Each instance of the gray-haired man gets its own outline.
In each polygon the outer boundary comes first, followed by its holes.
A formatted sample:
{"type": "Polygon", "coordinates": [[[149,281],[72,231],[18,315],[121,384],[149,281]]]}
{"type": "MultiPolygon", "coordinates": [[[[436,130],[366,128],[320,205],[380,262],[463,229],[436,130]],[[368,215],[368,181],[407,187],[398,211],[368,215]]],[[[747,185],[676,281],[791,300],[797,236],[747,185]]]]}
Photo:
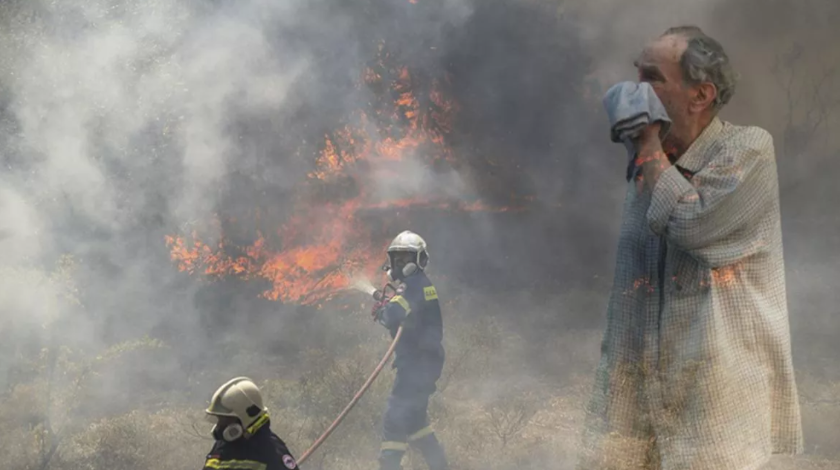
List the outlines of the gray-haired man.
{"type": "Polygon", "coordinates": [[[773,453],[795,454],[803,451],[801,421],[791,355],[775,157],[772,137],[761,128],[736,126],[720,120],[716,115],[734,93],[735,75],[722,46],[694,26],[673,28],[649,44],[635,63],[641,84],[620,84],[609,91],[604,103],[612,120],[614,140],[625,140],[633,152],[618,251],[618,257],[593,397],[589,405],[580,468],[590,470],[658,469],[667,470],[752,470],[762,467],[773,453]]]}

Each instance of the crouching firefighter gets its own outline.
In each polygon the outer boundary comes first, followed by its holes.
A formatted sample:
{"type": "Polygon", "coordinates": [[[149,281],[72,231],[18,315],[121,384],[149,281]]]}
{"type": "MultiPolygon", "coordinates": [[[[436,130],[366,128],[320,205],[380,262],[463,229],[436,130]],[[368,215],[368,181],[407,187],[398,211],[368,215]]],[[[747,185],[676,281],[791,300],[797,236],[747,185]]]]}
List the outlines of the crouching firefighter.
{"type": "Polygon", "coordinates": [[[239,377],[226,382],[214,393],[209,406],[205,411],[207,419],[214,424],[212,434],[216,441],[205,462],[203,470],[293,470],[298,469],[297,464],[284,442],[271,431],[268,410],[264,407],[260,391],[252,381],[245,377],[239,377]]]}
{"type": "Polygon", "coordinates": [[[401,460],[410,445],[420,451],[430,470],[447,470],[448,466],[444,451],[430,426],[427,414],[429,399],[434,392],[444,364],[444,350],[442,344],[442,315],[436,290],[424,272],[429,260],[426,243],[419,235],[405,230],[393,240],[387,251],[389,262],[388,275],[396,287],[396,294],[386,303],[379,303],[371,310],[375,320],[387,328],[393,339],[399,326],[403,325],[403,333],[396,347],[393,366],[396,370],[396,377],[383,419],[383,440],[379,458],[380,470],[401,470],[401,460]]]}

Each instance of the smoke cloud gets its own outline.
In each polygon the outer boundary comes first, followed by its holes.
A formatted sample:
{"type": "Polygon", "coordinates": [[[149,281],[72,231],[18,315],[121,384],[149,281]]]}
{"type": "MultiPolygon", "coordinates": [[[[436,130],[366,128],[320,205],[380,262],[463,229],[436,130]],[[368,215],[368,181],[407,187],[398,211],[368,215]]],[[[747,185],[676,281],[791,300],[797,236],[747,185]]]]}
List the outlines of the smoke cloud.
{"type": "MultiPolygon", "coordinates": [[[[441,292],[484,294],[510,290],[510,302],[468,309],[467,319],[493,314],[530,343],[520,357],[535,367],[524,374],[559,374],[544,346],[556,340],[556,332],[583,328],[591,340],[602,323],[612,273],[624,186],[624,153],[609,141],[600,96],[613,81],[636,78],[631,61],[644,42],[678,24],[696,24],[721,41],[743,78],[723,118],[768,128],[775,137],[780,169],[792,319],[800,362],[826,356],[825,347],[807,347],[836,337],[838,293],[823,281],[838,276],[840,222],[835,215],[840,138],[835,132],[840,111],[838,2],[830,0],[659,2],[508,0],[493,2],[465,0],[283,0],[93,0],[75,1],[17,0],[0,5],[0,251],[5,278],[0,287],[0,391],[12,386],[19,351],[58,343],[94,350],[119,341],[149,335],[171,345],[167,362],[135,364],[149,383],[207,394],[206,384],[183,384],[182,368],[207,369],[240,345],[285,358],[309,343],[340,341],[306,309],[258,298],[265,285],[230,278],[211,284],[178,272],[164,241],[166,235],[198,233],[211,245],[223,235],[235,242],[252,243],[258,230],[273,244],[273,234],[301,206],[310,211],[313,233],[331,222],[326,203],[359,196],[362,187],[337,184],[309,193],[302,188],[329,136],[346,127],[363,128],[374,146],[412,128],[405,120],[376,121],[378,105],[395,97],[362,81],[368,67],[395,79],[398,65],[411,68],[415,91],[439,86],[459,109],[445,140],[451,160],[423,146],[405,152],[396,172],[353,166],[346,171],[371,185],[364,189],[373,201],[441,196],[502,206],[526,205],[525,212],[483,213],[369,211],[363,218],[386,233],[414,229],[430,242],[434,271],[450,283],[441,292]]],[[[110,400],[127,402],[136,383],[125,370],[102,393],[110,400]]],[[[578,350],[558,344],[558,353],[591,358],[598,341],[592,340],[578,350]]]]}

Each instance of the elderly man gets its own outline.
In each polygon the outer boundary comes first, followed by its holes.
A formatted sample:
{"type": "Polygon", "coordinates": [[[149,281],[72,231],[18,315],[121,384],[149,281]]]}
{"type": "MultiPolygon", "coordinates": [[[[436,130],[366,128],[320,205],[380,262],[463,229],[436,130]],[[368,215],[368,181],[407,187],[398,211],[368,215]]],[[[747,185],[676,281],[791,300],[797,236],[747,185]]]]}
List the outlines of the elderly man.
{"type": "Polygon", "coordinates": [[[587,410],[580,469],[751,470],[764,466],[772,454],[796,454],[803,450],[800,412],[792,364],[786,295],[776,167],[772,137],[761,128],[737,126],[720,120],[716,115],[734,93],[734,73],[722,47],[697,27],[674,27],[648,45],[635,63],[641,84],[625,83],[612,88],[604,101],[614,125],[622,107],[644,109],[632,118],[615,141],[625,140],[632,153],[616,269],[594,393],[587,410]]]}

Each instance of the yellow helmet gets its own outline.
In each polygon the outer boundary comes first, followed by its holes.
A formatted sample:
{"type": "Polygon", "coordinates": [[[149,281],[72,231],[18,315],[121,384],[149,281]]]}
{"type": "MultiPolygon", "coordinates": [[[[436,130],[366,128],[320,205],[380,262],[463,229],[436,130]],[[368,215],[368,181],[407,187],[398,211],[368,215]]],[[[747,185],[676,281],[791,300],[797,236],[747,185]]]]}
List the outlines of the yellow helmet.
{"type": "Polygon", "coordinates": [[[263,404],[262,396],[259,389],[253,381],[246,377],[237,377],[225,383],[215,392],[205,413],[210,416],[225,416],[238,418],[244,431],[252,434],[268,418],[267,409],[263,404]]]}

